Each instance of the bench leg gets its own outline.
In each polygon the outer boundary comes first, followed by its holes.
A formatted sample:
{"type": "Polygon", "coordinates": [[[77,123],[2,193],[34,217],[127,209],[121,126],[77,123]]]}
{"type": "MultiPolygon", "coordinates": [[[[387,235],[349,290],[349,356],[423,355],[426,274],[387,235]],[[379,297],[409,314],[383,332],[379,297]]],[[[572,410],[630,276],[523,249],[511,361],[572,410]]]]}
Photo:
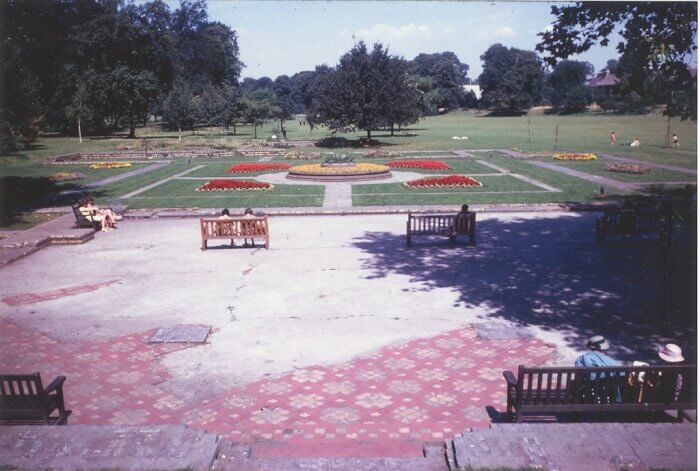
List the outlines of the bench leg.
{"type": "Polygon", "coordinates": [[[202,240],[201,250],[203,251],[207,249],[207,240],[205,239],[202,240]]]}

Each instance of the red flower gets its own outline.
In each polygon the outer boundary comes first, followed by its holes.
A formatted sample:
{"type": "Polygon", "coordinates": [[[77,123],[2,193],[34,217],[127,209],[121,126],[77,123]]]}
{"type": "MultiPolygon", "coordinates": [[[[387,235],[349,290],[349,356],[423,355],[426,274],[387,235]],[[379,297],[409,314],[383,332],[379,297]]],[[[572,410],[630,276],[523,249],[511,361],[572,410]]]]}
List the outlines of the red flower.
{"type": "Polygon", "coordinates": [[[258,190],[265,190],[274,188],[271,184],[249,180],[223,179],[215,179],[196,189],[196,191],[235,191],[258,190]]]}
{"type": "Polygon", "coordinates": [[[404,186],[412,188],[426,188],[435,187],[460,188],[480,186],[484,186],[482,184],[469,176],[459,175],[448,175],[450,176],[436,177],[430,177],[414,180],[404,183],[404,186]]]}
{"type": "Polygon", "coordinates": [[[452,168],[445,163],[441,161],[431,160],[395,160],[388,163],[387,165],[391,167],[412,168],[422,169],[437,170],[448,170],[452,168]]]}
{"type": "Polygon", "coordinates": [[[291,165],[287,163],[267,163],[247,162],[239,163],[229,168],[226,173],[248,173],[261,171],[276,170],[285,170],[290,169],[291,165]]]}

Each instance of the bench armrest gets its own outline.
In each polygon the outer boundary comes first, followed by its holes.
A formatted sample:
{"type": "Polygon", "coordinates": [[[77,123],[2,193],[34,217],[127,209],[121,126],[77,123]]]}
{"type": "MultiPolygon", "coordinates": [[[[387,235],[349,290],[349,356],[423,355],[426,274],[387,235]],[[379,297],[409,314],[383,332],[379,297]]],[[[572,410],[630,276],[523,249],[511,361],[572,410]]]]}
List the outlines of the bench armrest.
{"type": "Polygon", "coordinates": [[[508,385],[509,386],[516,387],[517,385],[517,381],[513,373],[509,371],[505,371],[504,370],[503,375],[508,385]]]}
{"type": "Polygon", "coordinates": [[[56,378],[44,389],[44,393],[49,393],[57,389],[63,388],[62,387],[63,383],[65,382],[66,378],[65,376],[60,376],[56,378]]]}

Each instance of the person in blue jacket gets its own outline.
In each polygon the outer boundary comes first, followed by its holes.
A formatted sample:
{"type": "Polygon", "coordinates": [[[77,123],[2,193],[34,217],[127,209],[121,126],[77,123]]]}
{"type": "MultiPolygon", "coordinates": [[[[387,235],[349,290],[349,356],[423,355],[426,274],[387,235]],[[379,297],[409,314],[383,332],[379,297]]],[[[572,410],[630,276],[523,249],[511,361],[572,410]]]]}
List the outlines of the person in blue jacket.
{"type": "MultiPolygon", "coordinates": [[[[609,345],[605,338],[599,334],[590,338],[587,343],[588,351],[576,359],[574,367],[595,367],[620,366],[619,362],[604,353],[604,351],[609,349],[609,345]]],[[[583,388],[582,393],[586,396],[590,395],[596,403],[622,402],[619,387],[614,387],[612,392],[608,390],[608,385],[604,383],[597,383],[597,381],[605,378],[605,374],[601,374],[598,378],[596,373],[591,373],[590,378],[591,382],[589,387],[583,388]]]]}

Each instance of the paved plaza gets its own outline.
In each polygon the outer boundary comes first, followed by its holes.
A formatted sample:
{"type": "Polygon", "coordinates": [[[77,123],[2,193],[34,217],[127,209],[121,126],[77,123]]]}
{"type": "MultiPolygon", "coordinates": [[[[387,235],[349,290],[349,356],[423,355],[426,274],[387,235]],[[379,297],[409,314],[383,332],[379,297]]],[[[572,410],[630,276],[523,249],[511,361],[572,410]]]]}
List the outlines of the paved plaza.
{"type": "Polygon", "coordinates": [[[492,420],[486,408],[505,411],[505,385],[501,371],[524,365],[570,365],[590,336],[598,332],[609,338],[615,359],[655,361],[655,345],[670,341],[685,345],[690,358],[694,355],[694,327],[662,332],[659,312],[657,255],[650,240],[598,245],[594,242],[595,213],[554,212],[478,213],[477,247],[450,246],[445,239],[417,239],[413,248],[405,245],[405,215],[271,217],[271,249],[215,247],[201,252],[197,219],[165,218],[124,220],[117,231],[99,233],[87,244],[47,248],[0,268],[3,283],[0,289],[0,354],[9,373],[40,371],[46,383],[58,375],[68,376],[64,389],[73,425],[184,425],[253,445],[259,456],[420,456],[423,442],[447,440],[466,429],[488,427],[492,420]],[[150,343],[156,331],[179,325],[212,326],[206,343],[150,343]]]}

